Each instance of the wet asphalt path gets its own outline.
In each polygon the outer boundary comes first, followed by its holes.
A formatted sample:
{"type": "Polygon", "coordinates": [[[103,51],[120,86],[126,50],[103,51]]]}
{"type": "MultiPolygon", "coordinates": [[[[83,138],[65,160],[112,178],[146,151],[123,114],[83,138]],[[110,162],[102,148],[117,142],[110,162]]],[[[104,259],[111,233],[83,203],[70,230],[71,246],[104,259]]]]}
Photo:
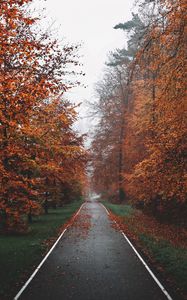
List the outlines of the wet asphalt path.
{"type": "Polygon", "coordinates": [[[69,299],[76,300],[167,300],[166,296],[160,290],[134,252],[120,232],[116,231],[113,227],[104,208],[97,202],[87,202],[84,205],[74,225],[68,228],[64,235],[37,274],[22,294],[19,299],[24,300],[67,300],[69,299]]]}

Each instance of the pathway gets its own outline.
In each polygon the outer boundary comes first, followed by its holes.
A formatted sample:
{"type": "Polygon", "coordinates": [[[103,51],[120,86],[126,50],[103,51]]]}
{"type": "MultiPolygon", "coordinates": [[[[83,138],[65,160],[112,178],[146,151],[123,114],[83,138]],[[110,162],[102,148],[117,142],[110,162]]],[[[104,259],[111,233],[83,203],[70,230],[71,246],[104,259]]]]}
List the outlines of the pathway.
{"type": "Polygon", "coordinates": [[[111,222],[104,208],[96,201],[86,202],[80,212],[73,226],[69,227],[39,271],[18,299],[23,300],[66,300],[70,299],[75,300],[168,300],[154,281],[121,233],[117,231],[111,226],[111,222]]]}

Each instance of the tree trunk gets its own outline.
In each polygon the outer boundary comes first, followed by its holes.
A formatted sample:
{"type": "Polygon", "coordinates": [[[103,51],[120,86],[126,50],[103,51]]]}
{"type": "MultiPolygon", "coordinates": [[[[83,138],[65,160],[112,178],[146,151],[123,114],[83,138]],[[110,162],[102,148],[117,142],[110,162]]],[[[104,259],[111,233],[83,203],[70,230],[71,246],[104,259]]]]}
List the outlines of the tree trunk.
{"type": "Polygon", "coordinates": [[[31,208],[30,208],[28,216],[28,222],[31,223],[32,223],[33,219],[32,221],[32,212],[31,208]]]}
{"type": "Polygon", "coordinates": [[[122,122],[120,134],[119,151],[119,162],[118,171],[119,169],[118,182],[119,186],[118,187],[118,194],[119,202],[122,203],[125,199],[125,193],[124,191],[122,181],[123,183],[123,174],[122,176],[123,168],[123,149],[124,133],[125,125],[124,114],[122,117],[122,122]]]}

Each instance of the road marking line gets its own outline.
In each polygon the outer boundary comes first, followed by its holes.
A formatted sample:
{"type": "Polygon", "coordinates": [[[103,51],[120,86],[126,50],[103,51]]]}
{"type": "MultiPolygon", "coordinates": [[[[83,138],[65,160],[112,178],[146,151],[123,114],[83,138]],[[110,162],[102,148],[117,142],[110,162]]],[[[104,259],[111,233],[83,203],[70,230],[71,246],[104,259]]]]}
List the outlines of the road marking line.
{"type": "MultiPolygon", "coordinates": [[[[125,239],[134,251],[137,256],[140,260],[151,276],[157,284],[163,293],[164,293],[168,300],[173,300],[173,298],[172,298],[164,287],[158,279],[151,270],[144,260],[135,248],[128,238],[122,230],[120,230],[120,231],[125,239]]],[[[108,215],[109,215],[109,212],[107,208],[101,203],[100,203],[105,209],[106,210],[108,215]]],[[[117,222],[115,220],[114,221],[117,225],[117,222]]]]}
{"type": "MultiPolygon", "coordinates": [[[[58,243],[59,241],[65,233],[70,225],[67,225],[66,227],[58,238],[49,251],[38,266],[34,271],[32,274],[20,290],[14,298],[14,300],[17,300],[21,295],[26,288],[32,280],[44,263],[55,247],[58,243]]],[[[72,224],[73,223],[75,219],[80,212],[80,211],[85,203],[83,203],[77,212],[74,216],[72,220],[72,224]]]]}
{"type": "Polygon", "coordinates": [[[101,203],[100,204],[105,210],[107,214],[108,216],[109,214],[109,213],[106,207],[101,203]]]}
{"type": "Polygon", "coordinates": [[[164,287],[160,282],[158,279],[151,270],[140,255],[132,244],[128,238],[124,233],[125,232],[121,231],[122,234],[126,240],[132,248],[136,254],[147,270],[157,284],[160,288],[167,298],[168,300],[172,300],[172,298],[164,287]]]}

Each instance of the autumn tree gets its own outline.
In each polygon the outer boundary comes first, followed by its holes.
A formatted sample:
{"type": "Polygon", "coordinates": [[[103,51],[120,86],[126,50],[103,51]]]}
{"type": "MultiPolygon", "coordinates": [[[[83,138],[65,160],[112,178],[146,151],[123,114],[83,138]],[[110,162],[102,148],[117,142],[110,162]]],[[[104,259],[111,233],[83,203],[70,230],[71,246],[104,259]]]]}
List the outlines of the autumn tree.
{"type": "Polygon", "coordinates": [[[29,0],[16,0],[6,1],[0,0],[0,39],[1,43],[0,52],[1,73],[0,78],[0,137],[1,141],[0,152],[1,156],[0,163],[0,218],[5,227],[10,230],[18,228],[24,230],[25,222],[25,215],[39,208],[41,203],[41,193],[45,190],[44,185],[49,186],[48,178],[54,181],[58,178],[68,181],[72,174],[78,177],[78,173],[83,166],[81,158],[85,155],[81,139],[73,132],[71,126],[76,114],[73,108],[63,103],[63,94],[70,86],[66,79],[66,71],[68,65],[78,65],[73,46],[66,46],[62,48],[46,34],[37,32],[35,25],[37,21],[26,13],[29,0]],[[76,172],[72,172],[75,167],[76,172]]]}
{"type": "Polygon", "coordinates": [[[146,111],[149,116],[146,121],[140,118],[140,123],[145,125],[139,129],[145,131],[145,126],[149,129],[149,133],[146,137],[146,143],[148,156],[137,165],[133,175],[132,184],[137,186],[133,193],[135,198],[143,200],[147,206],[151,205],[154,210],[174,215],[184,212],[186,190],[185,189],[185,118],[184,114],[185,108],[185,76],[184,72],[185,66],[185,17],[186,5],[185,1],[158,1],[159,14],[146,38],[144,46],[138,54],[139,65],[143,74],[148,70],[156,75],[151,78],[145,76],[145,84],[154,93],[149,101],[149,106],[144,107],[144,115],[146,111]],[[150,63],[145,65],[144,61],[149,61],[150,63]]]}
{"type": "Polygon", "coordinates": [[[128,129],[127,119],[130,108],[131,88],[130,83],[131,83],[134,66],[132,64],[135,52],[139,44],[139,39],[140,31],[143,30],[143,24],[138,16],[139,15],[133,15],[132,20],[123,24],[119,24],[114,27],[116,29],[120,28],[129,33],[130,35],[127,48],[117,49],[110,54],[107,64],[106,62],[107,68],[103,80],[97,84],[96,90],[99,100],[96,106],[100,119],[100,121],[97,127],[92,146],[93,153],[94,171],[93,179],[96,178],[96,181],[102,186],[102,190],[110,192],[115,200],[115,201],[120,202],[126,200],[126,195],[123,182],[124,180],[124,172],[127,167],[128,158],[124,150],[124,140],[126,140],[128,129]],[[103,179],[98,180],[98,176],[103,179]],[[103,180],[106,184],[101,184],[103,180]],[[104,151],[104,155],[100,153],[104,151]],[[101,169],[100,173],[97,172],[101,169]]]}
{"type": "MultiPolygon", "coordinates": [[[[122,118],[124,126],[123,134],[122,173],[122,182],[127,200],[147,209],[156,215],[179,217],[186,215],[186,204],[185,197],[186,193],[185,182],[186,175],[185,142],[185,118],[184,114],[185,108],[185,38],[186,22],[185,18],[186,2],[182,0],[170,1],[147,1],[141,0],[139,4],[139,13],[134,15],[130,21],[118,24],[115,28],[123,30],[129,34],[128,49],[117,49],[109,61],[110,67],[123,66],[127,62],[126,81],[122,83],[125,91],[128,85],[130,93],[126,93],[128,99],[126,109],[116,116],[114,106],[110,112],[110,121],[103,113],[93,144],[96,154],[97,152],[95,171],[98,177],[97,169],[101,168],[102,182],[105,178],[108,185],[104,184],[107,191],[115,181],[111,170],[117,170],[117,164],[109,155],[106,145],[111,136],[106,134],[105,130],[106,126],[111,127],[114,119],[122,118]],[[107,163],[108,177],[103,175],[107,163]],[[107,154],[110,159],[106,160],[107,154]]],[[[110,92],[111,83],[115,76],[114,72],[111,78],[105,84],[111,100],[116,92],[110,92]]],[[[110,150],[115,148],[118,134],[114,133],[115,139],[111,140],[110,150]]]]}
{"type": "Polygon", "coordinates": [[[115,201],[121,202],[124,198],[124,195],[122,187],[123,155],[123,137],[125,124],[124,119],[124,114],[127,108],[128,103],[127,90],[127,71],[126,64],[122,64],[124,65],[108,66],[103,81],[97,84],[96,90],[99,100],[95,105],[99,117],[99,121],[94,135],[94,139],[92,144],[93,162],[94,171],[93,172],[93,178],[99,190],[107,194],[115,201]]]}
{"type": "Polygon", "coordinates": [[[77,183],[81,184],[81,182],[84,177],[85,166],[87,161],[86,156],[86,152],[83,145],[84,141],[84,137],[80,135],[71,128],[77,118],[77,114],[74,107],[69,102],[65,100],[63,102],[55,97],[48,102],[44,102],[38,107],[39,111],[34,110],[30,130],[31,128],[30,135],[35,141],[34,148],[36,152],[35,167],[38,171],[40,176],[40,191],[42,192],[45,209],[47,206],[48,198],[53,199],[53,203],[59,204],[63,201],[67,202],[68,198],[71,198],[71,192],[75,193],[73,183],[75,184],[77,190],[77,183]],[[68,186],[68,193],[65,200],[62,195],[62,194],[66,192],[68,186]]]}

